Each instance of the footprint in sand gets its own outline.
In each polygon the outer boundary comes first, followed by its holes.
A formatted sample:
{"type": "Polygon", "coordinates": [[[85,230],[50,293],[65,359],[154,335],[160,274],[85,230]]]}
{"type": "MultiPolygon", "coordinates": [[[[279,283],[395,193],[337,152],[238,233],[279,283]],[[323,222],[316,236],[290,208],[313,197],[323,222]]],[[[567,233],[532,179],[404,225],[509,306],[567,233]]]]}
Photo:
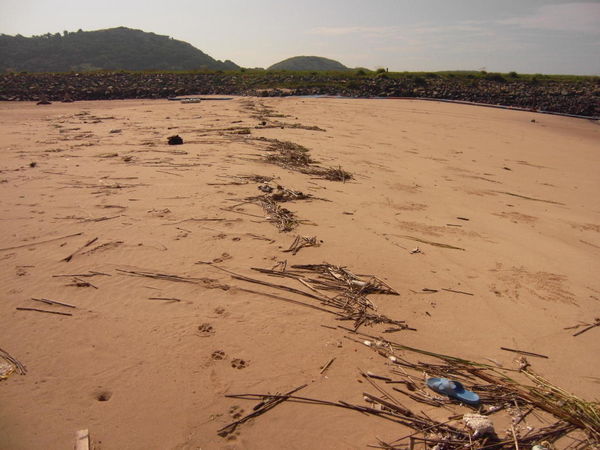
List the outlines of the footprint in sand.
{"type": "Polygon", "coordinates": [[[204,323],[199,326],[198,327],[199,335],[202,337],[209,337],[216,333],[215,332],[215,331],[211,324],[208,323],[204,323]]]}
{"type": "Polygon", "coordinates": [[[103,402],[109,401],[112,396],[112,392],[105,390],[101,391],[99,391],[94,394],[94,398],[98,401],[103,402]]]}
{"type": "Polygon", "coordinates": [[[249,363],[242,359],[236,358],[231,361],[231,364],[232,368],[239,369],[243,369],[247,367],[249,363]]]}
{"type": "Polygon", "coordinates": [[[214,360],[222,360],[226,358],[226,355],[224,351],[220,350],[217,350],[212,353],[211,358],[214,360]]]}

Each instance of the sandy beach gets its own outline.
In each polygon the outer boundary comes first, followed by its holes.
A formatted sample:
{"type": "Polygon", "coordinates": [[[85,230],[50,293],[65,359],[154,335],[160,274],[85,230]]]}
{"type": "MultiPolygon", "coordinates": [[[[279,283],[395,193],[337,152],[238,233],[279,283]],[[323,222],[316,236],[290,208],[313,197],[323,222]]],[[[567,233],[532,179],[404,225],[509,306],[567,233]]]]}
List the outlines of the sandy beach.
{"type": "MultiPolygon", "coordinates": [[[[574,333],[600,316],[600,124],[594,121],[507,110],[413,100],[378,100],[236,97],[231,100],[184,104],[165,100],[84,101],[46,105],[0,102],[1,282],[4,288],[0,309],[0,347],[25,365],[27,374],[14,373],[0,383],[0,449],[71,449],[76,430],[89,429],[93,449],[357,449],[409,435],[410,429],[392,421],[339,408],[286,402],[220,437],[217,430],[251,412],[256,402],[225,397],[229,394],[286,392],[305,384],[301,396],[364,405],[363,392],[376,393],[359,371],[391,376],[393,363],[359,342],[365,338],[338,327],[354,328],[354,323],[306,305],[323,306],[316,300],[232,277],[230,272],[311,292],[296,280],[273,277],[251,269],[327,263],[377,277],[400,295],[369,294],[377,313],[410,327],[383,334],[394,326],[387,323],[360,326],[359,332],[388,338],[403,345],[515,369],[518,354],[500,348],[518,349],[546,356],[527,358],[533,369],[555,384],[587,400],[600,400],[600,326],[574,337],[574,333]],[[320,168],[342,168],[354,177],[341,183],[267,162],[276,139],[304,146],[320,168]],[[309,196],[279,205],[294,213],[298,227],[282,233],[255,197],[278,185],[309,196]],[[316,239],[296,253],[286,251],[297,236],[316,239]],[[166,145],[170,135],[180,135],[184,145],[166,145]],[[63,302],[76,308],[36,301],[31,298],[63,302]],[[16,308],[34,308],[68,315],[16,308]]],[[[403,405],[441,420],[469,411],[464,407],[441,408],[418,403],[398,393],[403,405]]],[[[503,434],[507,424],[500,419],[495,431],[503,434]]],[[[414,362],[420,357],[400,352],[414,362]]]]}

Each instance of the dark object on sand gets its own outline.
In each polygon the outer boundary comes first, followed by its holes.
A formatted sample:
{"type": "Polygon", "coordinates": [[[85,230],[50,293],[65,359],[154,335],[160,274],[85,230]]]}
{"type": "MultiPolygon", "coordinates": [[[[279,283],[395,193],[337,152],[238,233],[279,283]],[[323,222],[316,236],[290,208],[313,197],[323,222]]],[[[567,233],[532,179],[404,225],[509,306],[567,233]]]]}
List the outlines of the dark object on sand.
{"type": "Polygon", "coordinates": [[[51,102],[45,99],[42,99],[35,104],[40,105],[50,105],[51,103],[51,102]]]}
{"type": "Polygon", "coordinates": [[[171,145],[182,145],[183,143],[183,139],[178,135],[173,135],[175,136],[170,136],[168,139],[168,144],[171,145]]]}

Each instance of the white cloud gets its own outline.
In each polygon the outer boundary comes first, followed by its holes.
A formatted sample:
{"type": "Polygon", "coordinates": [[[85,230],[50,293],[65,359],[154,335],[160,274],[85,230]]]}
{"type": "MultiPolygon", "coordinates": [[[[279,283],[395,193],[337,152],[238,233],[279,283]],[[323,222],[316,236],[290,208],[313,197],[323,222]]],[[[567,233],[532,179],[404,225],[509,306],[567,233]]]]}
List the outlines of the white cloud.
{"type": "Polygon", "coordinates": [[[497,23],[507,25],[515,25],[523,28],[548,30],[553,31],[567,31],[593,33],[597,34],[600,33],[600,2],[581,2],[579,3],[571,3],[541,6],[537,12],[529,16],[511,18],[498,21],[497,23]]]}

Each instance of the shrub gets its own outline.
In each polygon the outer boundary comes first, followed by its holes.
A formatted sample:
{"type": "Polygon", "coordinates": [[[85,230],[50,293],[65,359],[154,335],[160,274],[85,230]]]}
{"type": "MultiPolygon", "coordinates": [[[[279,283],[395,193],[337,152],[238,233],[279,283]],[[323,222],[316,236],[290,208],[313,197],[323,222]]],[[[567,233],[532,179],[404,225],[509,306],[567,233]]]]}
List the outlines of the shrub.
{"type": "Polygon", "coordinates": [[[414,81],[415,85],[420,86],[425,86],[427,83],[426,79],[420,76],[418,76],[414,78],[414,81]]]}
{"type": "Polygon", "coordinates": [[[491,81],[500,82],[504,82],[507,80],[499,73],[489,73],[485,75],[485,79],[491,81]]]}

